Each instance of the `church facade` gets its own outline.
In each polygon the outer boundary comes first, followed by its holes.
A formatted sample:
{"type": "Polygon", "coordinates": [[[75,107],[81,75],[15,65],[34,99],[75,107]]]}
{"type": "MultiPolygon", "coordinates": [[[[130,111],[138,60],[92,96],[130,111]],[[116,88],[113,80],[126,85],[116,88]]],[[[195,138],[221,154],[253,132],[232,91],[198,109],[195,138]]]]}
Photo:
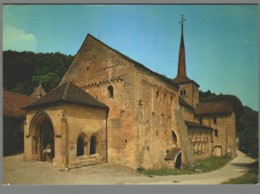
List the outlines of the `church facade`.
{"type": "Polygon", "coordinates": [[[147,169],[156,169],[164,167],[173,168],[188,167],[197,160],[209,157],[213,155],[222,156],[228,155],[232,157],[236,157],[236,138],[235,115],[230,105],[226,102],[204,103],[199,103],[199,85],[187,77],[186,72],[184,39],[182,26],[178,68],[178,73],[176,79],[171,79],[152,71],[143,65],[122,54],[89,34],[87,36],[70,67],[64,76],[59,86],[25,108],[27,112],[26,121],[24,127],[24,159],[32,161],[50,161],[58,168],[70,168],[106,162],[135,169],[141,167],[147,169]]]}

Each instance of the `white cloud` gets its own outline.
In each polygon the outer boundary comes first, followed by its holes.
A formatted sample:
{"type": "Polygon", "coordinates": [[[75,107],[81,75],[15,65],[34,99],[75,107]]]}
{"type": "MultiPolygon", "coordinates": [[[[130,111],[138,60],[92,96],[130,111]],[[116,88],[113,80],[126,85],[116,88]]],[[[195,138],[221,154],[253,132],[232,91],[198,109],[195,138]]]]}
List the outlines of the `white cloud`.
{"type": "Polygon", "coordinates": [[[36,51],[37,43],[36,37],[32,34],[26,34],[23,30],[13,26],[9,25],[4,25],[3,28],[3,50],[7,50],[26,51],[36,51]]]}

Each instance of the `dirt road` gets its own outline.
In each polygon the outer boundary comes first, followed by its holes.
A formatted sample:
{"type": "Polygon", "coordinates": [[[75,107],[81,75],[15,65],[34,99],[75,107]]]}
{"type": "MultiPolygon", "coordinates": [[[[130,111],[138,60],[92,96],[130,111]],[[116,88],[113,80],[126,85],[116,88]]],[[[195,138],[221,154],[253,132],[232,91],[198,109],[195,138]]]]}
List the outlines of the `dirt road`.
{"type": "Polygon", "coordinates": [[[22,160],[22,154],[13,156],[5,157],[3,161],[3,184],[50,184],[59,185],[68,184],[72,185],[77,184],[219,184],[232,178],[242,176],[247,171],[246,164],[254,162],[254,160],[248,157],[241,152],[238,152],[238,156],[222,168],[208,173],[187,175],[156,176],[150,177],[139,174],[129,169],[124,168],[107,164],[83,167],[82,168],[72,169],[68,171],[58,171],[58,169],[54,168],[51,163],[41,162],[30,162],[22,160]]]}

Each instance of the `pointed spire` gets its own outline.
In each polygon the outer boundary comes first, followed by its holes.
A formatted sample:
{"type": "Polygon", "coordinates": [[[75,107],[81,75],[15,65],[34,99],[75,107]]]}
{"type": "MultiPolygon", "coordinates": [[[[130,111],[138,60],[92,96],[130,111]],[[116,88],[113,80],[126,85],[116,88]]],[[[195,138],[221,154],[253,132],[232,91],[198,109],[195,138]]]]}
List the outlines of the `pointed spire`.
{"type": "Polygon", "coordinates": [[[185,20],[182,14],[182,20],[180,21],[181,25],[181,39],[179,53],[178,70],[177,78],[178,77],[187,77],[186,73],[186,69],[185,52],[185,47],[184,43],[183,30],[183,24],[185,20]]]}
{"type": "Polygon", "coordinates": [[[186,68],[185,51],[184,39],[183,32],[183,26],[184,26],[183,24],[186,19],[185,19],[182,14],[182,18],[180,22],[178,23],[181,23],[181,37],[179,53],[178,67],[178,71],[177,76],[173,81],[177,82],[186,81],[190,79],[187,76],[186,72],[186,68]]]}

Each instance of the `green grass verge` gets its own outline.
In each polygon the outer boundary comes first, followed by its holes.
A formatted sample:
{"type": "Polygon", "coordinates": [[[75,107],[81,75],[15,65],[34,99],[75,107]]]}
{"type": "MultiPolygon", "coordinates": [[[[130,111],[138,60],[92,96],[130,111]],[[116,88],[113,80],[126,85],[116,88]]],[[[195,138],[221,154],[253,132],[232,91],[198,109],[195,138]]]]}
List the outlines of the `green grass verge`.
{"type": "Polygon", "coordinates": [[[247,173],[240,177],[231,179],[228,181],[221,183],[224,184],[257,184],[258,182],[258,162],[254,162],[256,163],[251,164],[248,166],[250,170],[250,171],[247,172],[247,173]]]}
{"type": "Polygon", "coordinates": [[[215,170],[222,167],[226,164],[231,160],[231,158],[223,157],[217,157],[213,156],[215,157],[211,157],[204,160],[198,160],[192,168],[186,169],[175,169],[163,168],[155,170],[139,168],[138,167],[137,172],[148,176],[157,175],[174,175],[187,174],[191,174],[207,172],[215,170]]]}

